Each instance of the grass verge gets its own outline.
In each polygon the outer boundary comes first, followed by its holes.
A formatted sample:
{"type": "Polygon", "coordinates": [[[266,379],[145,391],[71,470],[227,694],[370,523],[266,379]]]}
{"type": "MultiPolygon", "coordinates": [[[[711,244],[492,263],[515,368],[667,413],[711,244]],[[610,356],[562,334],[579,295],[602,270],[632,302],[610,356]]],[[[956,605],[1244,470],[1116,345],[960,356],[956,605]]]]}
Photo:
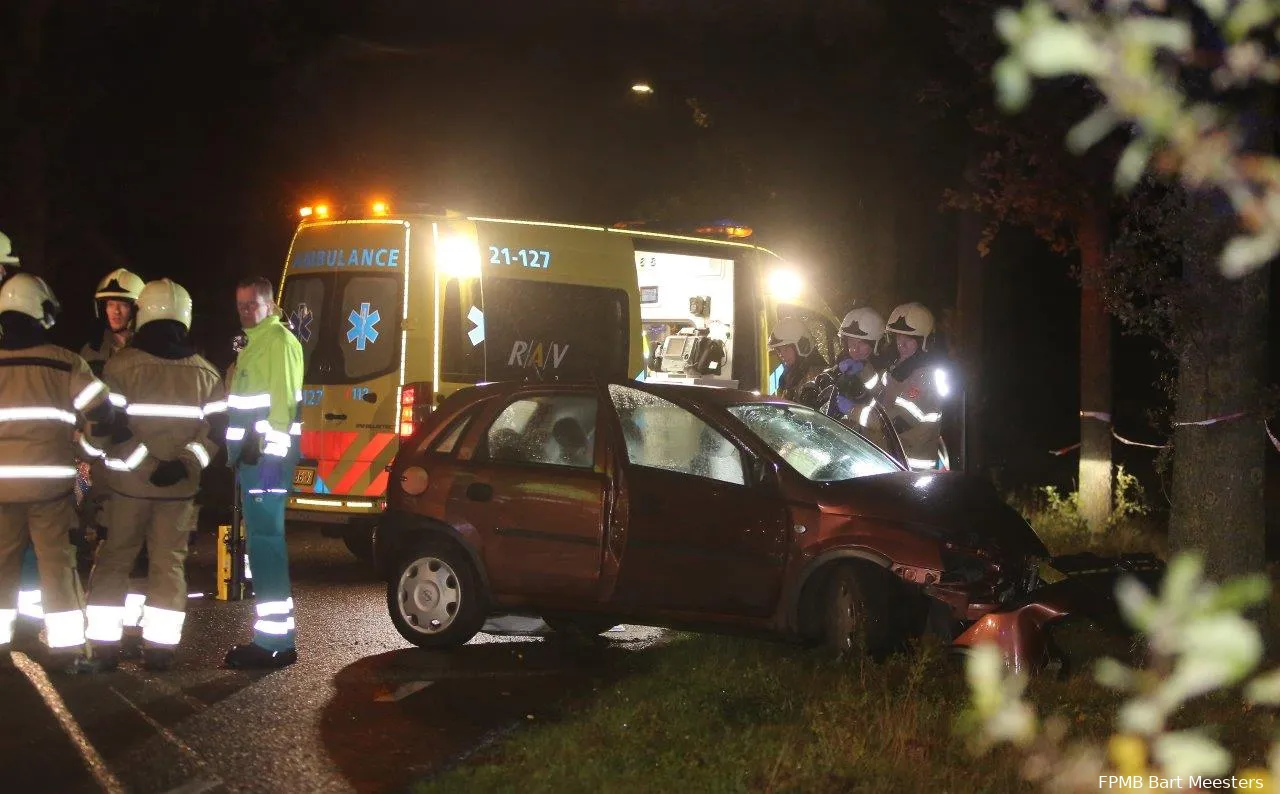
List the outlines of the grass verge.
{"type": "MultiPolygon", "coordinates": [[[[532,723],[513,733],[505,742],[471,758],[469,763],[416,786],[415,792],[640,792],[659,791],[748,792],[1027,791],[1019,776],[1021,759],[1008,752],[975,758],[957,721],[968,696],[960,663],[935,644],[927,644],[912,654],[877,664],[833,660],[825,653],[760,641],[712,636],[675,635],[669,644],[638,654],[627,677],[602,687],[590,701],[567,707],[557,719],[532,723]]],[[[1078,738],[1106,739],[1119,699],[1084,675],[1062,680],[1034,679],[1029,692],[1043,713],[1056,712],[1068,716],[1078,738]]],[[[1224,726],[1221,735],[1240,760],[1261,760],[1277,726],[1274,712],[1241,709],[1237,699],[1223,698],[1202,702],[1188,718],[1224,726]]]]}

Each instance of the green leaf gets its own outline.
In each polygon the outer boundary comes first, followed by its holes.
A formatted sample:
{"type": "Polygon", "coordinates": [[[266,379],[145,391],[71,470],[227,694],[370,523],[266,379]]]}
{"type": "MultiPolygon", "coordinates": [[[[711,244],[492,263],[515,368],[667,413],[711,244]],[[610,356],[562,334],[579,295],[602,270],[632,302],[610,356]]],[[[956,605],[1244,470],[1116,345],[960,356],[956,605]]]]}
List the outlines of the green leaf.
{"type": "Polygon", "coordinates": [[[1125,576],[1118,581],[1116,587],[1116,598],[1121,612],[1127,623],[1133,627],[1143,631],[1149,631],[1159,606],[1145,586],[1133,576],[1125,576]]]}
{"type": "Polygon", "coordinates": [[[1123,704],[1120,709],[1117,720],[1120,732],[1147,736],[1155,734],[1161,730],[1167,711],[1162,705],[1150,698],[1139,698],[1130,700],[1123,704]]]}
{"type": "Polygon", "coordinates": [[[1233,238],[1224,248],[1220,262],[1220,270],[1229,278],[1239,278],[1259,268],[1268,262],[1280,252],[1280,234],[1275,231],[1266,231],[1258,235],[1243,235],[1233,238]]]}
{"type": "Polygon", "coordinates": [[[1188,731],[1160,735],[1152,742],[1152,754],[1159,763],[1164,777],[1169,778],[1181,777],[1186,778],[1192,775],[1217,776],[1227,774],[1232,768],[1232,756],[1215,741],[1200,733],[1188,731]]]}
{"type": "Polygon", "coordinates": [[[1179,53],[1189,52],[1193,46],[1193,35],[1190,25],[1182,20],[1166,19],[1155,17],[1130,17],[1123,20],[1117,27],[1116,35],[1125,40],[1143,44],[1149,47],[1169,50],[1179,53]]]}
{"type": "Polygon", "coordinates": [[[1029,72],[1040,77],[1054,77],[1069,74],[1092,75],[1100,69],[1104,60],[1103,52],[1095,43],[1084,28],[1071,24],[1054,23],[1042,26],[1032,31],[1019,49],[1024,63],[1029,72]]]}
{"type": "Polygon", "coordinates": [[[1162,605],[1181,610],[1189,604],[1193,595],[1202,582],[1203,563],[1200,554],[1193,552],[1183,552],[1176,555],[1169,565],[1162,583],[1160,597],[1162,605]]]}
{"type": "Polygon", "coordinates": [[[1214,610],[1237,612],[1267,601],[1271,590],[1271,583],[1265,574],[1252,574],[1233,578],[1219,587],[1210,602],[1209,609],[1214,610]]]}
{"type": "Polygon", "coordinates": [[[1274,21],[1277,15],[1276,10],[1270,0],[1241,0],[1232,10],[1223,28],[1228,41],[1233,43],[1242,39],[1254,28],[1269,25],[1274,21]]]}
{"type": "Polygon", "coordinates": [[[1280,667],[1265,674],[1259,676],[1249,683],[1245,693],[1246,700],[1252,704],[1276,706],[1280,704],[1280,667]]]}
{"type": "Polygon", "coordinates": [[[1006,56],[998,61],[993,68],[993,78],[996,89],[997,99],[1002,109],[1008,112],[1016,112],[1025,107],[1030,98],[1032,90],[1030,75],[1019,61],[1012,56],[1006,56]]]}
{"type": "Polygon", "coordinates": [[[1115,113],[1107,106],[1102,106],[1074,126],[1069,132],[1066,140],[1069,150],[1077,154],[1083,153],[1107,136],[1115,127],[1119,120],[1115,113]]]}
{"type": "Polygon", "coordinates": [[[1150,141],[1144,138],[1140,138],[1131,142],[1126,148],[1118,160],[1115,173],[1115,180],[1118,189],[1123,192],[1128,192],[1139,182],[1146,169],[1152,153],[1152,146],[1150,141]]]}
{"type": "Polygon", "coordinates": [[[1000,8],[995,15],[995,28],[1002,40],[1011,45],[1018,43],[1025,36],[1026,28],[1020,13],[1010,8],[1000,8]]]}
{"type": "Polygon", "coordinates": [[[1111,689],[1119,691],[1129,691],[1133,689],[1136,678],[1134,671],[1127,666],[1110,657],[1099,659],[1095,666],[1094,676],[1096,681],[1100,684],[1111,689]]]}

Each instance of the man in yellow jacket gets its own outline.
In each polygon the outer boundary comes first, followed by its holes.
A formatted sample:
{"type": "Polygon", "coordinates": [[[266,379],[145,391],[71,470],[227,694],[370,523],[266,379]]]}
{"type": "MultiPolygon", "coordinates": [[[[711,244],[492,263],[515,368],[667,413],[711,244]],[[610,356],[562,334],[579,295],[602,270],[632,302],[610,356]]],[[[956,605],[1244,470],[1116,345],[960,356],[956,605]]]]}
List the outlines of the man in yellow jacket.
{"type": "Polygon", "coordinates": [[[149,553],[146,600],[142,610],[143,667],[152,671],[172,668],[185,616],[187,596],[185,573],[190,515],[202,473],[218,450],[210,434],[212,422],[227,410],[219,371],[192,349],[188,338],[192,317],[192,300],[185,288],[166,278],[146,284],[137,298],[137,329],[130,346],[116,353],[105,365],[103,378],[117,407],[124,406],[132,436],[122,443],[109,446],[106,459],[110,532],[99,551],[90,582],[87,635],[94,650],[89,667],[95,673],[116,668],[126,611],[129,572],[145,540],[149,553]]]}
{"type": "MultiPolygon", "coordinates": [[[[29,542],[34,546],[38,562],[47,643],[55,658],[68,656],[73,668],[82,657],[85,638],[85,612],[68,531],[75,522],[73,491],[75,475],[75,433],[79,417],[108,426],[113,413],[105,384],[94,376],[83,358],[51,343],[48,334],[60,307],[43,279],[19,272],[0,285],[0,577],[0,664],[12,662],[7,653],[17,615],[16,603],[21,554],[29,542]]],[[[98,452],[85,441],[86,451],[98,452]]]]}
{"type": "Polygon", "coordinates": [[[248,341],[238,355],[228,395],[227,461],[235,468],[239,481],[249,560],[257,603],[253,642],[234,646],[225,657],[226,666],[234,668],[278,668],[296,662],[295,626],[284,531],[285,506],[299,454],[301,389],[303,374],[303,352],[300,343],[277,315],[272,284],[263,278],[240,282],[236,292],[237,310],[248,341]]]}

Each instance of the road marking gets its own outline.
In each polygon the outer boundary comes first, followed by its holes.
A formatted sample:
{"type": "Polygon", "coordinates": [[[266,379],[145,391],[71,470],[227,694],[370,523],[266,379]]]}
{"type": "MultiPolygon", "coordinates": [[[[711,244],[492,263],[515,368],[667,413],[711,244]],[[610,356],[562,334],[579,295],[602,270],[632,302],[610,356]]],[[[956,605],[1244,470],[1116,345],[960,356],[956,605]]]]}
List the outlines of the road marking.
{"type": "MultiPolygon", "coordinates": [[[[209,772],[209,766],[198,753],[163,725],[152,717],[113,686],[109,686],[110,690],[135,712],[163,738],[189,757],[196,766],[205,772],[209,772]]],[[[212,781],[193,781],[175,790],[186,792],[189,786],[208,783],[206,787],[194,789],[197,791],[206,791],[223,783],[216,776],[212,776],[212,781]]]]}
{"type": "Polygon", "coordinates": [[[418,692],[432,685],[435,681],[413,681],[401,685],[393,692],[381,691],[374,698],[375,702],[397,702],[418,692]]]}
{"type": "Polygon", "coordinates": [[[70,712],[65,703],[41,667],[22,652],[12,652],[11,657],[15,665],[30,681],[58,721],[66,734],[78,751],[89,770],[102,789],[110,794],[125,794],[126,789],[111,771],[103,758],[93,746],[70,712]]]}

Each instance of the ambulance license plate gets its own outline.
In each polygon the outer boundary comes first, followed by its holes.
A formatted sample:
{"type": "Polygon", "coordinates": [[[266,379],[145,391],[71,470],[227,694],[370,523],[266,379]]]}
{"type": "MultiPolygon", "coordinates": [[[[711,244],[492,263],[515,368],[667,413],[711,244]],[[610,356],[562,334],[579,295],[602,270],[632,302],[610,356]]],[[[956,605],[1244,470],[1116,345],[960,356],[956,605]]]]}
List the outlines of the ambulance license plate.
{"type": "Polygon", "coordinates": [[[294,473],[294,487],[310,487],[314,486],[316,470],[310,467],[297,467],[294,473]]]}

